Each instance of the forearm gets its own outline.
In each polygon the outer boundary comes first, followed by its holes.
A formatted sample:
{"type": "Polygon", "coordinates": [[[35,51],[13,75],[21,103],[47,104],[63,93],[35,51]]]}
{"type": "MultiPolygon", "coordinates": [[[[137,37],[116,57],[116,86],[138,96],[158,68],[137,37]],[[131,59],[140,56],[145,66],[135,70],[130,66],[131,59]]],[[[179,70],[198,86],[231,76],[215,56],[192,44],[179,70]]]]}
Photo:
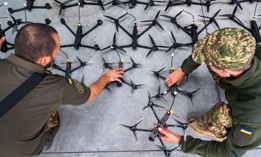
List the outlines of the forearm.
{"type": "Polygon", "coordinates": [[[191,54],[189,57],[184,60],[181,66],[182,71],[186,74],[188,74],[195,70],[196,69],[201,65],[193,61],[191,54]]]}
{"type": "Polygon", "coordinates": [[[239,150],[235,151],[231,149],[230,145],[227,143],[230,143],[226,140],[222,142],[212,141],[204,141],[200,139],[196,139],[190,136],[187,136],[187,140],[185,142],[182,135],[182,137],[180,142],[181,146],[181,150],[184,152],[193,154],[197,154],[201,155],[205,157],[221,157],[219,156],[226,157],[237,157],[241,156],[246,152],[244,151],[240,152],[239,150]],[[238,153],[235,153],[236,152],[238,153]]]}
{"type": "Polygon", "coordinates": [[[105,87],[108,82],[110,81],[110,78],[105,75],[104,75],[100,77],[97,81],[93,83],[89,86],[91,93],[89,98],[87,102],[89,102],[93,100],[94,98],[98,96],[105,87]]]}

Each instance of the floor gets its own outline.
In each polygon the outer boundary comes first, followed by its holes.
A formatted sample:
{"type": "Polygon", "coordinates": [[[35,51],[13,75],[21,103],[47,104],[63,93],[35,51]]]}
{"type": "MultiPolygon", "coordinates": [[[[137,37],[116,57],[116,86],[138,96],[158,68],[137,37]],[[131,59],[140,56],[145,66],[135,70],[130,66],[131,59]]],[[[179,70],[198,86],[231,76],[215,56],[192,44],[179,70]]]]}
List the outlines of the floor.
{"type": "MultiPolygon", "coordinates": [[[[168,48],[161,48],[157,51],[154,51],[146,58],[149,49],[139,48],[135,50],[128,48],[124,48],[125,52],[119,50],[119,54],[124,61],[123,68],[126,69],[132,66],[130,56],[137,63],[142,65],[138,68],[125,73],[125,81],[143,85],[136,90],[132,91],[131,87],[125,84],[118,88],[115,84],[109,86],[110,90],[105,89],[95,100],[90,103],[76,107],[69,104],[63,105],[59,110],[61,121],[60,130],[54,139],[52,147],[38,156],[43,157],[90,157],[112,157],[116,156],[127,157],[133,156],[137,157],[166,156],[156,145],[160,145],[160,141],[150,142],[148,138],[149,133],[143,132],[137,132],[137,142],[135,139],[132,132],[121,125],[132,125],[142,118],[145,119],[139,124],[139,128],[150,129],[156,120],[151,110],[147,109],[142,112],[143,107],[147,105],[148,101],[148,92],[153,96],[157,94],[158,89],[160,85],[161,92],[168,90],[164,80],[156,78],[151,71],[157,71],[164,67],[165,71],[161,74],[166,76],[171,66],[172,55],[174,55],[172,64],[176,70],[179,67],[184,59],[191,54],[191,47],[185,47],[173,49],[166,53],[168,48]]],[[[84,33],[96,25],[98,19],[102,19],[103,23],[83,38],[81,43],[93,47],[96,43],[102,49],[112,44],[116,28],[112,20],[103,16],[106,15],[117,18],[127,13],[119,22],[126,30],[132,34],[135,18],[136,22],[139,27],[138,32],[139,34],[150,26],[142,20],[152,20],[160,10],[160,15],[176,16],[183,8],[183,13],[178,16],[177,20],[180,25],[185,26],[192,24],[193,16],[199,29],[203,28],[207,22],[197,15],[213,16],[221,8],[219,15],[231,13],[236,5],[229,5],[228,0],[212,1],[209,13],[205,6],[196,5],[186,6],[188,5],[173,6],[164,11],[167,5],[167,1],[157,6],[148,7],[144,12],[145,5],[137,4],[132,10],[127,6],[113,6],[110,4],[104,7],[105,11],[99,6],[89,5],[80,8],[81,18],[80,18],[84,33]]],[[[173,106],[174,114],[171,116],[182,122],[186,122],[187,118],[193,116],[199,116],[208,110],[218,101],[226,101],[222,91],[216,86],[207,70],[205,66],[201,66],[190,75],[188,80],[184,79],[179,87],[180,88],[191,92],[199,88],[199,89],[193,96],[193,105],[189,98],[183,94],[178,92],[173,106]]],[[[82,47],[76,49],[72,47],[67,48],[62,48],[72,62],[77,61],[77,57],[84,61],[88,61],[90,64],[72,73],[72,78],[81,81],[88,85],[95,81],[104,73],[109,69],[103,69],[103,57],[106,62],[119,62],[118,54],[114,51],[109,49],[101,51],[82,47]]],[[[49,10],[43,9],[39,9],[26,12],[27,21],[44,23],[47,17],[51,20],[51,26],[56,28],[61,39],[61,45],[66,45],[74,42],[74,36],[65,26],[61,24],[60,19],[64,18],[67,25],[71,28],[73,32],[76,32],[78,21],[78,7],[74,7],[66,9],[59,15],[59,7],[56,2],[49,0],[42,1],[36,0],[35,5],[43,5],[48,2],[53,8],[49,10]]],[[[159,16],[158,21],[164,30],[158,26],[154,26],[146,32],[138,39],[138,43],[151,48],[152,44],[149,35],[154,39],[156,45],[169,47],[174,43],[170,32],[172,31],[176,39],[177,43],[191,43],[191,38],[167,19],[163,16],[159,16]]],[[[255,3],[241,3],[243,10],[238,9],[236,14],[247,27],[250,21],[254,13],[255,3]]],[[[132,40],[120,27],[116,35],[116,44],[121,46],[130,44],[132,40]]],[[[0,7],[1,16],[8,16],[5,11],[8,7],[17,8],[23,7],[25,1],[15,0],[11,0],[8,5],[0,7]]],[[[153,99],[153,102],[167,109],[170,108],[173,98],[170,93],[164,96],[165,100],[159,99],[153,99]]],[[[217,16],[216,19],[220,28],[229,27],[241,27],[227,19],[217,16]]],[[[198,35],[200,40],[207,34],[219,29],[212,23],[198,35]]],[[[66,56],[62,53],[59,52],[55,63],[65,69],[66,56]]],[[[199,156],[182,153],[179,148],[170,155],[173,156],[182,157],[199,156]]],[[[245,154],[244,157],[253,157],[261,153],[261,149],[255,149],[245,154]]],[[[6,33],[7,40],[13,43],[15,35],[11,30],[6,33]]],[[[21,11],[13,14],[14,18],[21,18],[25,21],[25,12],[21,11]]],[[[5,18],[0,21],[2,28],[7,28],[6,22],[11,18],[5,18]]],[[[187,129],[187,134],[199,138],[207,140],[212,140],[195,135],[191,130],[187,129]]],[[[160,118],[166,111],[160,108],[155,108],[160,118]]],[[[14,51],[11,50],[6,53],[1,53],[0,57],[4,58],[14,51]]],[[[64,73],[55,69],[51,69],[53,73],[64,75],[64,73]]],[[[172,131],[183,133],[182,129],[173,127],[172,131]]],[[[261,14],[261,4],[256,9],[257,15],[261,14]]],[[[169,149],[176,147],[178,145],[166,144],[169,149]]],[[[257,17],[257,22],[260,27],[261,24],[261,17],[257,17]]],[[[77,67],[80,63],[73,63],[71,67],[77,67]]],[[[167,122],[171,124],[177,124],[171,119],[167,122]]],[[[5,0],[0,0],[1,5],[5,0]]],[[[110,2],[107,0],[102,2],[105,3],[110,2]]]]}

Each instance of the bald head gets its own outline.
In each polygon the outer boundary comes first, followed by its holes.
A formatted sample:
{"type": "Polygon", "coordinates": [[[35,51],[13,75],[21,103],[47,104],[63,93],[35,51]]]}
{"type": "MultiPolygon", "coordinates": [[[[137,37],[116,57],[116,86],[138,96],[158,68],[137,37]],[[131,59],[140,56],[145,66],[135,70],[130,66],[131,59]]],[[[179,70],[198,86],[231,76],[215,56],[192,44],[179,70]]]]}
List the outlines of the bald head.
{"type": "Polygon", "coordinates": [[[44,24],[36,23],[32,23],[26,25],[21,28],[16,36],[14,45],[15,47],[15,54],[20,57],[27,60],[32,62],[36,62],[40,57],[47,56],[52,56],[53,51],[54,51],[57,46],[57,44],[54,37],[56,35],[58,35],[56,30],[52,27],[48,25],[44,24]]]}

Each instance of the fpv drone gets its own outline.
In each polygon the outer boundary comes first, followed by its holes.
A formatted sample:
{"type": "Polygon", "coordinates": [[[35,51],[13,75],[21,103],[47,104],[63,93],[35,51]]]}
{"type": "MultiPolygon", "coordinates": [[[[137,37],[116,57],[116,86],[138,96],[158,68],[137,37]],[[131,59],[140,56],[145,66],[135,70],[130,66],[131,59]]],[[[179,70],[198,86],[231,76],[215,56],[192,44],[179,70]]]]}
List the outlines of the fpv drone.
{"type": "Polygon", "coordinates": [[[132,131],[136,140],[137,140],[137,136],[136,131],[149,132],[149,140],[153,142],[157,137],[162,145],[160,146],[157,145],[158,148],[163,151],[166,156],[167,157],[169,157],[172,152],[176,150],[179,146],[176,147],[172,149],[167,149],[164,143],[161,139],[160,137],[160,133],[158,130],[159,128],[176,127],[181,128],[183,129],[184,139],[186,142],[186,129],[188,128],[188,124],[192,122],[189,122],[183,123],[171,117],[171,118],[175,120],[178,124],[167,124],[167,122],[171,115],[173,115],[174,111],[172,110],[173,104],[174,106],[175,96],[169,109],[167,111],[165,108],[159,105],[158,105],[151,101],[152,98],[149,92],[148,93],[148,101],[147,105],[143,107],[142,111],[147,110],[145,109],[150,108],[152,111],[157,121],[151,129],[147,129],[137,128],[137,126],[141,123],[144,118],[143,118],[138,121],[133,125],[132,126],[121,124],[120,125],[132,131]],[[161,108],[165,110],[166,110],[166,111],[162,117],[160,119],[156,112],[155,108],[161,108]]]}
{"type": "Polygon", "coordinates": [[[209,12],[211,4],[212,1],[216,1],[214,0],[205,0],[205,3],[195,2],[194,2],[191,0],[187,0],[183,1],[179,0],[169,0],[169,1],[165,9],[165,11],[169,9],[168,8],[172,6],[176,6],[180,5],[187,4],[187,6],[196,5],[206,6],[207,8],[207,12],[209,12]]]}
{"type": "Polygon", "coordinates": [[[120,46],[116,45],[116,37],[114,33],[113,43],[112,45],[107,47],[101,50],[103,50],[108,49],[110,46],[113,51],[115,48],[120,49],[125,52],[124,48],[126,48],[130,47],[134,50],[138,49],[136,48],[138,47],[148,49],[150,50],[147,56],[153,51],[154,51],[158,50],[158,46],[155,43],[152,37],[149,34],[149,37],[153,45],[152,47],[142,45],[138,43],[138,38],[139,38],[150,29],[154,26],[157,26],[164,30],[163,28],[157,20],[159,16],[160,12],[159,10],[158,12],[153,20],[149,20],[141,21],[142,22],[149,22],[151,23],[143,32],[139,33],[138,32],[139,27],[137,26],[136,19],[134,16],[128,13],[126,13],[118,18],[116,18],[106,15],[104,15],[105,17],[114,21],[116,27],[116,31],[118,31],[120,27],[132,40],[132,43],[128,45],[126,45],[120,46]],[[121,24],[120,26],[119,20],[128,14],[134,18],[134,24],[132,34],[127,31],[121,24]]]}
{"type": "MultiPolygon", "coordinates": [[[[236,10],[237,12],[237,6],[234,8],[236,9],[234,9],[232,14],[225,14],[219,16],[223,17],[227,17],[231,20],[239,25],[248,31],[252,33],[251,34],[255,37],[257,43],[261,42],[261,37],[260,33],[261,25],[259,28],[256,21],[256,10],[258,3],[257,3],[255,8],[254,15],[252,19],[251,21],[250,19],[250,28],[249,28],[246,26],[244,24],[239,18],[235,16],[236,10]]],[[[261,16],[261,15],[257,15],[260,16],[261,16]]]]}
{"type": "Polygon", "coordinates": [[[74,47],[75,49],[79,49],[79,47],[83,47],[92,49],[96,50],[100,50],[99,45],[95,44],[94,46],[85,45],[81,43],[82,38],[83,38],[99,26],[102,25],[103,21],[99,19],[98,21],[97,19],[97,24],[89,30],[87,32],[83,33],[82,28],[80,17],[80,4],[79,7],[79,18],[78,22],[77,29],[76,33],[73,32],[71,28],[67,25],[65,19],[63,18],[60,19],[60,22],[72,33],[75,38],[74,42],[73,44],[61,45],[62,48],[67,47],[74,47]]]}
{"type": "Polygon", "coordinates": [[[80,7],[84,7],[84,5],[97,5],[101,7],[103,11],[104,9],[105,11],[103,3],[101,0],[86,0],[90,2],[86,2],[85,0],[79,0],[78,4],[77,2],[72,4],[69,4],[73,1],[75,0],[67,0],[63,2],[57,1],[59,0],[53,0],[60,5],[59,14],[59,16],[64,9],[74,7],[79,5],[80,7]]]}
{"type": "MultiPolygon", "coordinates": [[[[104,58],[102,56],[103,64],[102,70],[101,72],[106,68],[111,69],[116,68],[114,67],[119,68],[123,68],[125,64],[129,64],[130,62],[124,62],[124,61],[121,57],[119,53],[116,50],[115,52],[117,53],[119,60],[116,62],[112,62],[110,63],[106,62],[104,58]]],[[[134,90],[138,89],[141,86],[143,86],[143,84],[136,84],[131,80],[130,79],[127,81],[123,79],[122,80],[121,78],[122,83],[119,82],[117,82],[117,86],[119,87],[123,85],[121,84],[123,83],[127,85],[131,87],[132,89],[131,94],[130,92],[130,97],[133,94],[134,90]]],[[[131,56],[130,58],[131,62],[132,66],[123,70],[124,72],[125,73],[134,69],[142,67],[141,66],[141,64],[135,62],[131,56]]],[[[107,88],[110,92],[111,91],[109,87],[108,86],[113,83],[115,82],[112,82],[106,85],[106,90],[107,88]]]]}
{"type": "MultiPolygon", "coordinates": [[[[153,97],[153,98],[157,98],[162,99],[166,101],[163,96],[169,93],[173,96],[175,97],[178,93],[180,93],[186,96],[190,99],[191,104],[193,105],[193,97],[195,93],[199,90],[199,88],[191,92],[190,92],[186,90],[184,90],[180,88],[178,88],[178,85],[174,84],[165,91],[161,93],[160,89],[160,85],[158,91],[158,93],[154,96],[153,97]]],[[[151,71],[158,80],[158,82],[160,78],[161,79],[165,80],[167,78],[162,75],[161,76],[161,72],[164,72],[165,67],[157,71],[151,71]]],[[[166,70],[170,73],[169,74],[173,72],[174,72],[175,68],[174,70],[173,62],[174,54],[172,54],[171,62],[171,66],[170,70],[166,70]]]]}
{"type": "Polygon", "coordinates": [[[52,8],[49,3],[46,3],[45,6],[34,6],[34,4],[35,0],[26,0],[27,4],[26,2],[26,6],[19,9],[16,9],[8,8],[8,10],[11,14],[17,12],[25,10],[27,10],[31,11],[33,9],[50,9],[52,8]]]}
{"type": "Polygon", "coordinates": [[[146,11],[149,7],[154,6],[155,6],[161,3],[165,3],[165,1],[153,0],[149,0],[148,2],[144,2],[136,0],[130,0],[122,2],[123,1],[117,0],[113,0],[109,2],[103,5],[105,6],[111,4],[114,6],[121,5],[127,6],[125,5],[127,4],[131,10],[133,8],[138,4],[140,4],[145,5],[144,11],[145,9],[146,11]]]}
{"type": "Polygon", "coordinates": [[[209,19],[208,23],[202,28],[198,31],[198,25],[197,27],[196,23],[194,19],[194,16],[190,13],[184,10],[181,10],[178,14],[173,17],[168,15],[160,15],[171,20],[169,21],[174,24],[178,29],[180,29],[188,35],[190,36],[192,41],[190,45],[194,45],[198,40],[198,36],[212,23],[214,23],[220,30],[220,28],[216,20],[215,19],[221,10],[220,8],[212,17],[211,17],[199,15],[201,17],[209,19]],[[192,23],[190,25],[182,27],[177,21],[177,17],[183,12],[185,12],[189,14],[193,17],[192,23]]]}
{"type": "Polygon", "coordinates": [[[72,69],[72,63],[78,63],[76,62],[71,62],[68,56],[64,51],[60,49],[60,50],[66,57],[66,66],[65,70],[61,67],[58,65],[54,63],[52,66],[52,68],[56,69],[65,73],[65,78],[68,83],[72,84],[73,82],[71,78],[72,73],[77,70],[79,70],[79,69],[84,67],[90,63],[91,63],[91,61],[87,62],[82,61],[78,56],[77,59],[80,64],[79,65],[79,66],[76,67],[72,69]]]}

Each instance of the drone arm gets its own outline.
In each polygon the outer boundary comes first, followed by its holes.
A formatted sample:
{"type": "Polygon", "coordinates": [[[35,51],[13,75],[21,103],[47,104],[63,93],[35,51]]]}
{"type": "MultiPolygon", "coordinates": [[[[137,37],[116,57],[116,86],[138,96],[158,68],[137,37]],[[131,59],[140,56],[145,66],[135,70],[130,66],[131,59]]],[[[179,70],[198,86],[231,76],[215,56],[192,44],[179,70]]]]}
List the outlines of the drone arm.
{"type": "Polygon", "coordinates": [[[63,45],[59,46],[62,48],[67,47],[73,47],[75,45],[71,44],[67,44],[69,45],[63,45]]]}
{"type": "Polygon", "coordinates": [[[139,38],[140,37],[146,32],[154,26],[152,25],[151,25],[148,27],[141,33],[137,36],[139,38]]]}
{"type": "Polygon", "coordinates": [[[137,127],[136,131],[151,132],[154,130],[148,129],[138,129],[137,127]]]}
{"type": "Polygon", "coordinates": [[[131,39],[132,37],[132,35],[123,27],[119,24],[118,25],[131,39]]]}
{"type": "Polygon", "coordinates": [[[141,45],[139,45],[138,43],[137,47],[148,49],[150,49],[152,48],[147,46],[141,45]]]}
{"type": "Polygon", "coordinates": [[[69,26],[65,23],[62,24],[65,26],[75,37],[76,35],[69,26]]]}
{"type": "Polygon", "coordinates": [[[152,107],[151,108],[152,110],[154,115],[158,122],[160,122],[160,120],[156,113],[155,109],[152,107]]]}
{"type": "Polygon", "coordinates": [[[84,37],[95,29],[100,25],[98,23],[88,31],[86,33],[82,34],[82,39],[84,37]]]}
{"type": "Polygon", "coordinates": [[[21,11],[26,10],[26,7],[23,7],[21,8],[13,10],[12,8],[12,13],[18,12],[21,11]]]}

